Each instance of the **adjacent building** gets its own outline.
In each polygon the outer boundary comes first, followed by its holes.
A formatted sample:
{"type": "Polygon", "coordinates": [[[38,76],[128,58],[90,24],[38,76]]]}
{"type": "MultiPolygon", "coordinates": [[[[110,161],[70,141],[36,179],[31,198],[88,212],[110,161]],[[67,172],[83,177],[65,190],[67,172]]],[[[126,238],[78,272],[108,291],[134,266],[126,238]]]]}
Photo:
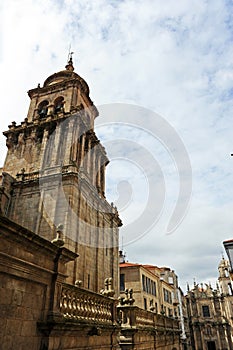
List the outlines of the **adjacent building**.
{"type": "Polygon", "coordinates": [[[183,293],[178,284],[178,278],[174,271],[167,267],[160,267],[153,265],[138,264],[125,261],[125,257],[122,251],[120,251],[120,295],[124,297],[125,291],[132,289],[135,301],[135,305],[142,309],[151,311],[156,314],[164,315],[166,317],[176,319],[179,321],[180,329],[180,341],[183,349],[187,349],[187,338],[186,334],[188,330],[187,325],[187,319],[185,311],[185,299],[183,293]]]}
{"type": "Polygon", "coordinates": [[[216,349],[226,350],[233,349],[233,332],[232,334],[233,326],[232,322],[233,316],[233,306],[232,283],[229,274],[230,267],[228,261],[222,258],[218,267],[219,273],[218,282],[215,289],[212,288],[210,284],[196,284],[195,282],[192,289],[188,291],[186,298],[187,302],[187,311],[189,320],[190,334],[192,349],[199,350],[218,350],[216,349]]]}

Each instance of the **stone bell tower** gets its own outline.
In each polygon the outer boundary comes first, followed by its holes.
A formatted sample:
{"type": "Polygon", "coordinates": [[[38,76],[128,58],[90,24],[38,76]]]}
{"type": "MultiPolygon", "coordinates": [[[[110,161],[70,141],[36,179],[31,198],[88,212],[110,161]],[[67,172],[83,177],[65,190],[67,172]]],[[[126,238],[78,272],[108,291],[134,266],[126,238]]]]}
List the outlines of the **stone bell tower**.
{"type": "Polygon", "coordinates": [[[2,173],[1,200],[1,212],[13,221],[43,237],[51,241],[58,238],[57,242],[64,242],[66,247],[79,254],[79,258],[69,268],[70,282],[82,281],[83,287],[98,292],[103,286],[103,282],[106,277],[112,277],[114,281],[114,287],[118,291],[118,227],[122,225],[116,208],[107,202],[105,196],[105,168],[109,161],[104,148],[100,143],[94,131],[94,122],[99,113],[89,97],[89,86],[74,70],[71,54],[65,69],[48,77],[42,86],[29,90],[30,104],[27,117],[18,126],[14,121],[5,133],[8,151],[2,173]]]}
{"type": "Polygon", "coordinates": [[[230,269],[230,266],[229,261],[224,259],[224,257],[223,256],[218,266],[219,275],[218,280],[219,285],[221,294],[225,295],[223,296],[233,295],[233,293],[230,275],[229,273],[230,269]]]}

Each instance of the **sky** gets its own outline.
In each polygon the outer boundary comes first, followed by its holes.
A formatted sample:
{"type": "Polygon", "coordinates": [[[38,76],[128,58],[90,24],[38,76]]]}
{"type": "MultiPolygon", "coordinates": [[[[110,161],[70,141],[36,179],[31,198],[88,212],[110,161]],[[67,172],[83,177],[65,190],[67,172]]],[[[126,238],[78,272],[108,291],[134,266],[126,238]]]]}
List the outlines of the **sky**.
{"type": "MultiPolygon", "coordinates": [[[[120,245],[126,253],[128,261],[170,267],[175,270],[184,290],[187,280],[192,286],[193,278],[198,282],[213,282],[217,277],[217,267],[224,249],[222,242],[233,237],[233,189],[232,172],[233,168],[232,121],[233,69],[233,2],[229,0],[200,0],[192,3],[188,0],[118,0],[66,0],[62,1],[42,0],[2,0],[0,4],[0,61],[1,131],[7,130],[8,126],[13,120],[19,123],[26,117],[29,104],[28,90],[40,84],[51,74],[64,68],[71,44],[75,70],[89,85],[91,98],[101,112],[96,127],[96,132],[104,145],[111,161],[107,169],[106,197],[117,204],[124,226],[120,233],[120,245]],[[167,228],[177,201],[185,206],[176,229],[169,233],[167,228]],[[109,112],[119,111],[116,102],[125,107],[120,109],[119,124],[116,116],[104,125],[109,112]],[[166,140],[160,137],[160,122],[166,124],[166,140]],[[139,124],[133,122],[132,116],[139,111],[142,115],[139,124]],[[181,182],[187,190],[178,199],[181,182]],[[150,228],[146,218],[153,216],[154,220],[150,228]],[[140,221],[144,208],[149,216],[140,221]],[[178,144],[184,145],[179,149],[175,149],[178,144]],[[185,160],[180,155],[185,152],[185,160]],[[131,125],[127,124],[129,115],[131,125]]],[[[0,135],[1,166],[3,165],[6,149],[4,136],[0,135]]]]}

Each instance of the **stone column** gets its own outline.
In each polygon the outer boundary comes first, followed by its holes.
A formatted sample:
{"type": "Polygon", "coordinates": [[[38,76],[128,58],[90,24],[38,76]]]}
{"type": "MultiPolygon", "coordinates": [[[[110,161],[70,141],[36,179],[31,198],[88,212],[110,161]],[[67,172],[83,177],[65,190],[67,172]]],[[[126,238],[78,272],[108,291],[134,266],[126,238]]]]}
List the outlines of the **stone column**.
{"type": "Polygon", "coordinates": [[[86,136],[87,135],[83,134],[81,136],[81,145],[80,147],[78,159],[80,160],[78,160],[78,164],[81,168],[82,167],[84,166],[83,161],[84,163],[85,146],[85,142],[86,136]]]}
{"type": "MultiPolygon", "coordinates": [[[[68,121],[68,125],[67,130],[63,130],[66,132],[61,132],[61,135],[66,138],[63,147],[65,148],[64,153],[63,161],[61,160],[64,164],[65,165],[71,164],[70,163],[71,158],[72,160],[72,155],[71,153],[73,148],[74,136],[75,132],[74,127],[74,120],[73,118],[68,121]]],[[[64,126],[65,128],[65,125],[64,126]]]]}
{"type": "Polygon", "coordinates": [[[91,147],[92,141],[90,136],[89,134],[88,143],[88,148],[86,158],[86,167],[87,175],[88,173],[90,180],[91,178],[91,147]]]}
{"type": "Polygon", "coordinates": [[[99,154],[98,153],[97,162],[97,174],[96,185],[98,193],[101,193],[101,159],[99,154]]]}
{"type": "Polygon", "coordinates": [[[96,168],[96,155],[95,150],[96,149],[92,148],[91,153],[91,168],[90,166],[91,174],[91,182],[93,185],[94,186],[95,186],[95,182],[96,168]]]}
{"type": "Polygon", "coordinates": [[[100,171],[101,175],[101,193],[104,197],[105,195],[105,165],[104,163],[101,167],[100,171]]]}
{"type": "Polygon", "coordinates": [[[76,125],[75,131],[73,137],[71,148],[71,160],[72,160],[78,164],[79,158],[80,143],[79,136],[79,125],[76,125]]]}
{"type": "Polygon", "coordinates": [[[60,165],[60,161],[61,159],[60,155],[61,151],[60,147],[62,146],[60,145],[61,139],[61,132],[62,124],[59,123],[56,127],[52,134],[53,134],[49,141],[50,143],[51,141],[50,148],[50,152],[52,153],[50,166],[60,165]],[[53,138],[54,136],[54,140],[53,138]]]}

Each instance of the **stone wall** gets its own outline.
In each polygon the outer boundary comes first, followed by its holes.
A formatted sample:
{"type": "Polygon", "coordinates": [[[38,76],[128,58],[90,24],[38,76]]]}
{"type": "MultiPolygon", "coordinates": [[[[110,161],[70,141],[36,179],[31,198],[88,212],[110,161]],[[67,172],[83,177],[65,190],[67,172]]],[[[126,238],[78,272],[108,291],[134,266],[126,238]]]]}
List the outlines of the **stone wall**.
{"type": "Polygon", "coordinates": [[[83,288],[78,284],[74,285],[66,283],[67,275],[67,265],[78,256],[67,249],[57,246],[58,241],[52,243],[0,215],[0,312],[1,316],[0,325],[1,342],[0,349],[5,350],[25,350],[26,348],[36,350],[74,350],[87,349],[92,350],[133,349],[137,350],[150,349],[161,349],[170,350],[179,349],[179,329],[177,320],[169,318],[146,311],[132,305],[117,305],[117,300],[112,297],[114,293],[111,279],[106,280],[101,294],[95,293],[83,288]]]}
{"type": "Polygon", "coordinates": [[[104,148],[100,144],[94,132],[86,130],[83,113],[79,114],[65,115],[63,113],[51,115],[46,119],[39,120],[35,123],[24,122],[19,125],[14,124],[5,134],[7,138],[8,151],[2,174],[1,201],[2,211],[8,218],[50,241],[56,236],[56,228],[59,224],[63,224],[63,234],[66,247],[74,252],[80,251],[80,258],[76,264],[69,264],[70,283],[82,279],[84,287],[99,293],[102,286],[102,281],[107,277],[113,277],[116,292],[118,289],[118,228],[121,224],[116,208],[108,203],[104,195],[104,166],[108,162],[104,148]],[[18,137],[23,134],[21,142],[18,137]],[[26,156],[29,152],[30,157],[26,156]]]}

